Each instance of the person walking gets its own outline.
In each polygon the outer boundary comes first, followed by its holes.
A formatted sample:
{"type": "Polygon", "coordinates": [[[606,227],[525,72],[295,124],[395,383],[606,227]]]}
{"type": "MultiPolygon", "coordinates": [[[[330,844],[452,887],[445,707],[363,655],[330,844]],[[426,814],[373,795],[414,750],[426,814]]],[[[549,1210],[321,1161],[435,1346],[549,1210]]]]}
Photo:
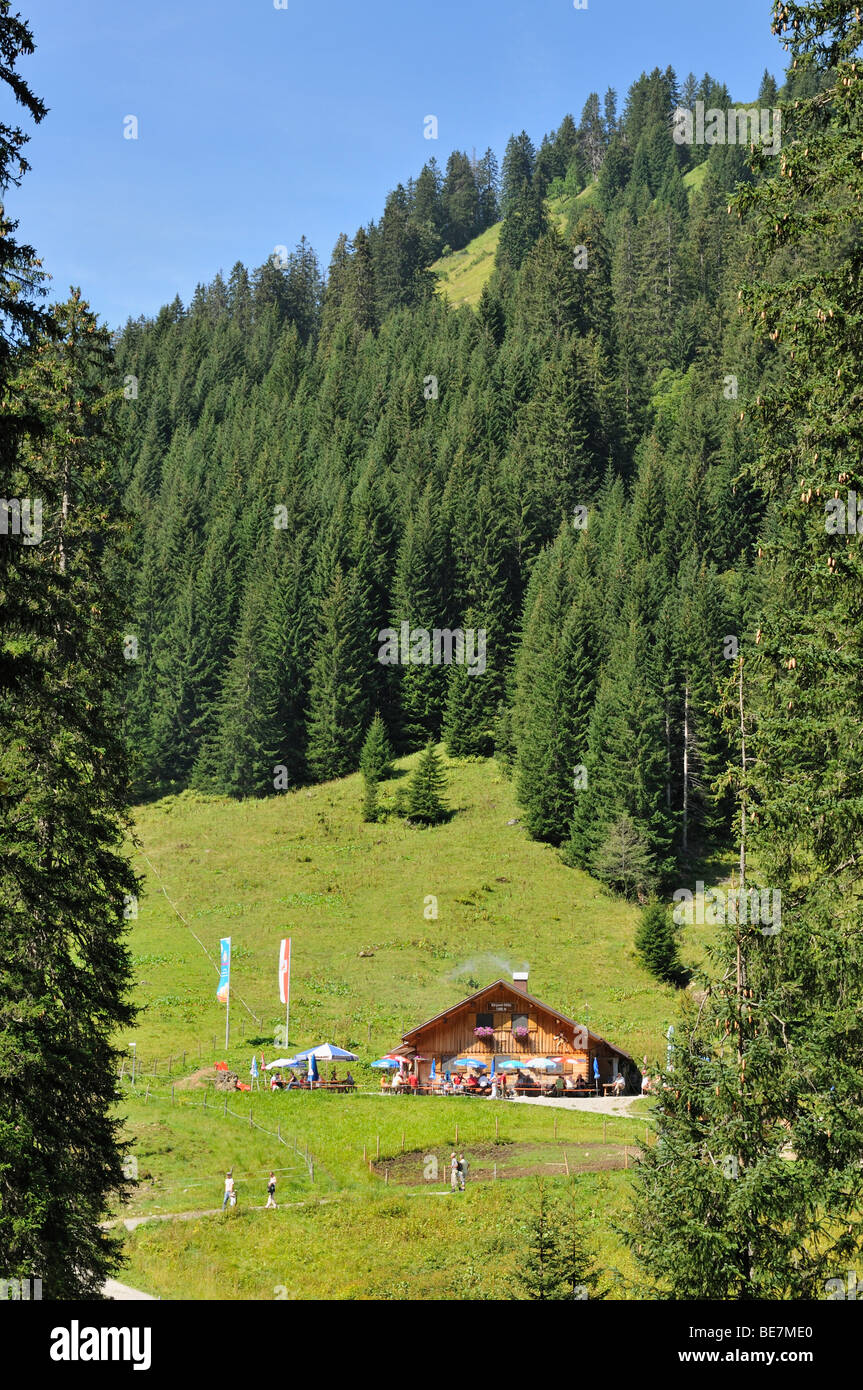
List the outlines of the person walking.
{"type": "Polygon", "coordinates": [[[231,1169],[226,1173],[224,1187],[224,1194],[222,1208],[223,1212],[228,1204],[235,1205],[234,1182],[231,1169]]]}
{"type": "Polygon", "coordinates": [[[458,1189],[458,1161],[456,1153],[452,1151],[450,1162],[450,1175],[451,1191],[454,1192],[458,1189]]]}
{"type": "Polygon", "coordinates": [[[267,1187],[267,1191],[268,1197],[265,1209],[277,1209],[277,1205],[275,1201],[276,1178],[274,1172],[270,1171],[267,1187]]]}
{"type": "Polygon", "coordinates": [[[595,1092],[598,1097],[602,1095],[601,1087],[599,1063],[597,1057],[594,1055],[593,1064],[593,1074],[595,1085],[595,1092]]]}
{"type": "Polygon", "coordinates": [[[465,1184],[467,1168],[467,1163],[464,1157],[463,1153],[459,1153],[457,1163],[457,1168],[459,1191],[465,1191],[465,1184]]]}

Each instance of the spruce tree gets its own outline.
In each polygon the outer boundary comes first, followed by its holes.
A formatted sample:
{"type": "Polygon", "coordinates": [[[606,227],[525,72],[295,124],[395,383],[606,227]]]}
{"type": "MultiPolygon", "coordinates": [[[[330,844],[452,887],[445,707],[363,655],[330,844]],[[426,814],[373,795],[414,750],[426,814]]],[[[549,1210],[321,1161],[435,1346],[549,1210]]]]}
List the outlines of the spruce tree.
{"type": "Polygon", "coordinates": [[[646,839],[630,816],[624,811],[608,826],[604,836],[595,853],[590,866],[595,876],[626,897],[644,895],[655,883],[657,878],[655,862],[646,839]]]}
{"type": "MultiPolygon", "coordinates": [[[[56,334],[22,355],[17,378],[4,388],[4,492],[41,501],[42,517],[39,541],[25,546],[19,537],[0,537],[0,587],[5,597],[0,664],[0,838],[4,847],[0,888],[0,1238],[4,1278],[42,1278],[44,1297],[59,1299],[99,1298],[104,1281],[120,1265],[120,1243],[100,1226],[114,1197],[129,1190],[122,1167],[117,1031],[131,1025],[135,1013],[127,999],[132,976],[125,931],[139,887],[122,849],[127,832],[128,761],[120,730],[127,612],[113,561],[123,548],[125,528],[116,485],[117,447],[108,423],[111,406],[119,400],[108,335],[77,292],[55,310],[56,334]],[[20,436],[16,458],[8,447],[16,428],[20,436]]],[[[5,53],[27,47],[0,12],[0,37],[5,53]]]]}
{"type": "Polygon", "coordinates": [[[442,763],[433,743],[430,740],[418,761],[408,785],[407,811],[408,819],[431,825],[437,824],[446,819],[449,811],[442,799],[447,780],[442,763]]]}
{"type": "Polygon", "coordinates": [[[636,931],[635,944],[637,954],[648,971],[657,979],[664,983],[676,983],[682,973],[676,936],[670,913],[664,904],[654,899],[643,908],[636,931]]]}
{"type": "Polygon", "coordinates": [[[577,1205],[575,1180],[568,1181],[562,1200],[556,1198],[541,1177],[536,1182],[535,1193],[524,1228],[526,1248],[517,1268],[515,1294],[530,1301],[560,1301],[603,1296],[594,1257],[583,1232],[583,1216],[577,1205]]]}
{"type": "Polygon", "coordinates": [[[343,776],[356,769],[362,745],[362,732],[367,716],[367,697],[364,677],[371,660],[369,638],[362,621],[362,607],[355,583],[337,567],[320,609],[319,628],[310,680],[307,761],[312,774],[321,781],[343,776]]]}
{"type": "Polygon", "coordinates": [[[392,775],[392,752],[384,725],[380,715],[376,712],[367,733],[360,756],[360,769],[367,779],[378,782],[392,775]]]}

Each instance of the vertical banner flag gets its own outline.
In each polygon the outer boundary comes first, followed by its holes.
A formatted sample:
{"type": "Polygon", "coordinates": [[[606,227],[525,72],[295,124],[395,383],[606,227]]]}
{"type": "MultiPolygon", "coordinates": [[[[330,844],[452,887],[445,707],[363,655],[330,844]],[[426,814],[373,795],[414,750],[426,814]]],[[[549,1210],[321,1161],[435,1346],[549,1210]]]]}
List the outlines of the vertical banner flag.
{"type": "Polygon", "coordinates": [[[290,963],[291,940],[287,938],[281,940],[279,958],[279,984],[280,1000],[282,1004],[287,1004],[289,997],[290,963]]]}
{"type": "Polygon", "coordinates": [[[219,1002],[228,1004],[230,980],[231,937],[221,939],[220,944],[221,951],[220,962],[220,978],[216,997],[219,1002]]]}

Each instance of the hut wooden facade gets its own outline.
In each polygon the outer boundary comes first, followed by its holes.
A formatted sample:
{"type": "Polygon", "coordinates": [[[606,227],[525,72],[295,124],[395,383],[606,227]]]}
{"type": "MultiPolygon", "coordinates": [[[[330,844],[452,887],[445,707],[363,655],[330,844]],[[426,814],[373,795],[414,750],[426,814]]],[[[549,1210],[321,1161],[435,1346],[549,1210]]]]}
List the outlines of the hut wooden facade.
{"type": "Polygon", "coordinates": [[[557,1059],[556,1072],[593,1083],[593,1059],[598,1059],[601,1083],[611,1083],[621,1071],[633,1083],[639,1068],[628,1054],[526,992],[527,977],[516,975],[512,980],[500,979],[404,1034],[402,1045],[395,1050],[419,1076],[421,1086],[428,1082],[433,1060],[437,1078],[450,1069],[457,1058],[490,1065],[494,1057],[496,1071],[519,1069],[530,1072],[533,1064],[546,1076],[550,1072],[544,1061],[557,1059]]]}

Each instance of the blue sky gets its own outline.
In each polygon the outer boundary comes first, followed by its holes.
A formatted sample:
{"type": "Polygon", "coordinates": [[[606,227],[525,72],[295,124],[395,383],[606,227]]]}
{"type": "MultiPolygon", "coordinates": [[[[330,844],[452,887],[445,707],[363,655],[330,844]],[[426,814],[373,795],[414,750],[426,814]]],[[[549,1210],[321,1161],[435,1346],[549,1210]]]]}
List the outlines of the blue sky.
{"type": "Polygon", "coordinates": [[[688,0],[588,0],[587,10],[576,10],[571,0],[292,0],[278,11],[271,0],[72,0],[16,0],[33,31],[38,51],[20,69],[51,110],[27,148],[33,170],[5,202],[53,276],[53,296],[78,283],[97,312],[113,327],[140,313],[151,314],[177,293],[188,303],[195,285],[240,260],[251,266],[306,233],[326,268],[336,237],[379,215],[388,189],[418,171],[432,153],[443,168],[452,148],[503,153],[509,133],[525,128],[536,142],[570,110],[577,119],[588,91],[616,87],[620,101],[640,71],[671,64],[680,76],[707,71],[727,84],[734,100],[752,100],[766,65],[780,81],[785,53],[770,33],[770,0],[725,0],[711,5],[688,0]],[[439,139],[425,140],[422,120],[431,113],[439,119],[439,139]],[[138,116],[138,140],[123,139],[123,121],[138,116]]]}

